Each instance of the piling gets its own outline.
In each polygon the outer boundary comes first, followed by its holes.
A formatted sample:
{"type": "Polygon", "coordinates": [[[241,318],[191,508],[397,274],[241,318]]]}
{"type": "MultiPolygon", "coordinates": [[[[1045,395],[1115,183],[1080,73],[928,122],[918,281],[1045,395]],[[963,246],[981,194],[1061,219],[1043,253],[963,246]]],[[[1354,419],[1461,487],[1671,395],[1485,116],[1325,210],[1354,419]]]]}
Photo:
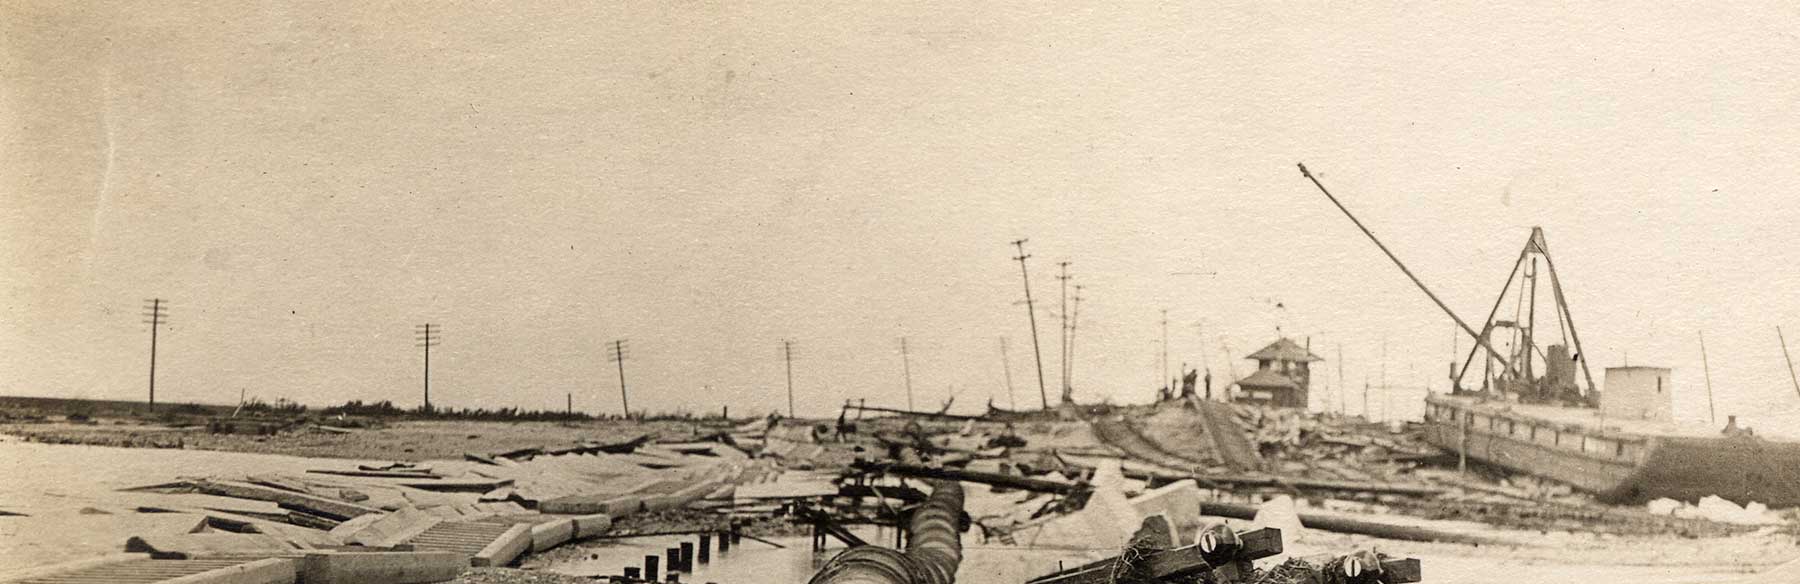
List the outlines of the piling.
{"type": "Polygon", "coordinates": [[[682,560],[682,571],[687,572],[692,572],[695,564],[695,544],[692,542],[682,542],[679,547],[682,560]]]}
{"type": "Polygon", "coordinates": [[[732,539],[727,531],[719,533],[718,548],[719,552],[722,554],[730,550],[732,543],[732,539]]]}
{"type": "Polygon", "coordinates": [[[680,547],[671,547],[665,549],[666,561],[666,572],[672,573],[684,570],[681,551],[680,547]]]}
{"type": "Polygon", "coordinates": [[[710,563],[711,547],[711,534],[707,533],[699,534],[699,542],[697,550],[698,563],[704,565],[710,563]]]}
{"type": "Polygon", "coordinates": [[[658,572],[659,556],[653,554],[644,556],[644,565],[643,576],[645,580],[655,582],[658,578],[658,572]]]}
{"type": "Polygon", "coordinates": [[[640,568],[636,567],[627,567],[623,569],[623,578],[630,580],[639,580],[641,573],[640,568]]]}

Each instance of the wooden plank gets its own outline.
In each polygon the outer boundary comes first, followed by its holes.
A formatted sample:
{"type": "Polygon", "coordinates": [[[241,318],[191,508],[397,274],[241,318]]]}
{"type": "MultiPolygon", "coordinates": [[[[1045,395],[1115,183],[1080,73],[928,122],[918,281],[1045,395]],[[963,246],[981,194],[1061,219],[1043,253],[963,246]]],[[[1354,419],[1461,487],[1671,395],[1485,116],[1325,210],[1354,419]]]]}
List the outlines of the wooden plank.
{"type": "Polygon", "coordinates": [[[321,469],[307,469],[307,473],[341,476],[372,478],[398,478],[419,480],[424,479],[435,479],[444,478],[434,474],[408,471],[384,471],[321,469]]]}
{"type": "Polygon", "coordinates": [[[195,483],[196,488],[203,492],[210,494],[276,502],[282,505],[302,509],[308,512],[341,521],[348,520],[361,515],[381,512],[377,509],[330,499],[234,481],[212,480],[203,480],[195,483]]]}
{"type": "Polygon", "coordinates": [[[881,463],[859,460],[852,465],[857,469],[869,472],[882,472],[890,475],[970,482],[1034,492],[1061,494],[1072,494],[1089,490],[1089,486],[1084,483],[1068,483],[1003,474],[948,468],[934,468],[921,465],[898,463],[881,463]]]}
{"type": "Polygon", "coordinates": [[[248,534],[225,532],[206,532],[208,533],[165,534],[134,536],[127,539],[123,550],[128,553],[146,553],[157,559],[186,559],[226,556],[261,555],[267,556],[297,553],[297,549],[279,537],[263,534],[248,534]]]}
{"type": "Polygon", "coordinates": [[[409,477],[415,480],[394,483],[401,486],[437,492],[461,492],[484,493],[503,487],[513,485],[515,481],[509,478],[499,479],[453,479],[445,478],[430,480],[418,480],[418,477],[409,477]]]}

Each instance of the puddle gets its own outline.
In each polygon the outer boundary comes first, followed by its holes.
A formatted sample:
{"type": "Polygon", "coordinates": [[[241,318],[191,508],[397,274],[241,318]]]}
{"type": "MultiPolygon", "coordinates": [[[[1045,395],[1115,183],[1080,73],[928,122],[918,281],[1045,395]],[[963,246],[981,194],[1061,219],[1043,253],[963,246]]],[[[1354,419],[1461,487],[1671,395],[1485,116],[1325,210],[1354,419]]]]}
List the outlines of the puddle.
{"type": "MultiPolygon", "coordinates": [[[[705,565],[698,562],[698,535],[685,535],[591,540],[577,545],[579,556],[554,562],[527,561],[524,567],[580,576],[603,576],[622,575],[626,567],[641,568],[645,565],[645,556],[654,555],[658,558],[659,580],[666,580],[667,566],[666,550],[687,543],[695,545],[695,568],[690,572],[679,572],[681,582],[733,584],[754,584],[762,582],[802,582],[808,580],[830,558],[843,550],[844,546],[835,540],[829,541],[826,551],[814,553],[807,536],[764,538],[787,547],[779,548],[746,538],[723,553],[717,549],[718,537],[714,537],[711,561],[705,565]]],[[[869,542],[891,542],[893,532],[885,527],[852,530],[869,542]]]]}

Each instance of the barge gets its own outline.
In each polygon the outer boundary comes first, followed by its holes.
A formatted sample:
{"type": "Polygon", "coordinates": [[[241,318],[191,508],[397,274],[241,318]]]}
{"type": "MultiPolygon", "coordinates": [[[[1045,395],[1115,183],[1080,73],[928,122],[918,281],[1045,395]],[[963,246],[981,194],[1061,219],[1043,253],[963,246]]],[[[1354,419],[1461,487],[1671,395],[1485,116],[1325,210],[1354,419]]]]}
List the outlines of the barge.
{"type": "Polygon", "coordinates": [[[1613,504],[1640,504],[1660,497],[1692,502],[1712,494],[1742,505],[1757,501],[1775,508],[1800,506],[1800,443],[1768,440],[1745,431],[1720,434],[1681,428],[1673,424],[1636,419],[1604,419],[1598,409],[1515,403],[1458,395],[1428,396],[1424,427],[1426,440],[1432,445],[1482,462],[1564,483],[1613,504]]]}

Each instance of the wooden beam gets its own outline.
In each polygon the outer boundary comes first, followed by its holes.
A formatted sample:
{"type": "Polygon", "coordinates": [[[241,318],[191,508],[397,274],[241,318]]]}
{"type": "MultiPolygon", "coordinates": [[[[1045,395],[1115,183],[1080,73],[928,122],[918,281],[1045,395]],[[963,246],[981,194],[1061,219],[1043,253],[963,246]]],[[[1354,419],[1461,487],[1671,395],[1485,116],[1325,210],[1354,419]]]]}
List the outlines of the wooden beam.
{"type": "Polygon", "coordinates": [[[970,482],[1028,491],[1066,495],[1089,491],[1091,487],[1084,483],[1069,483],[1002,474],[962,469],[936,468],[919,465],[899,463],[882,463],[859,460],[853,463],[853,468],[866,472],[875,472],[898,476],[970,482]]]}

